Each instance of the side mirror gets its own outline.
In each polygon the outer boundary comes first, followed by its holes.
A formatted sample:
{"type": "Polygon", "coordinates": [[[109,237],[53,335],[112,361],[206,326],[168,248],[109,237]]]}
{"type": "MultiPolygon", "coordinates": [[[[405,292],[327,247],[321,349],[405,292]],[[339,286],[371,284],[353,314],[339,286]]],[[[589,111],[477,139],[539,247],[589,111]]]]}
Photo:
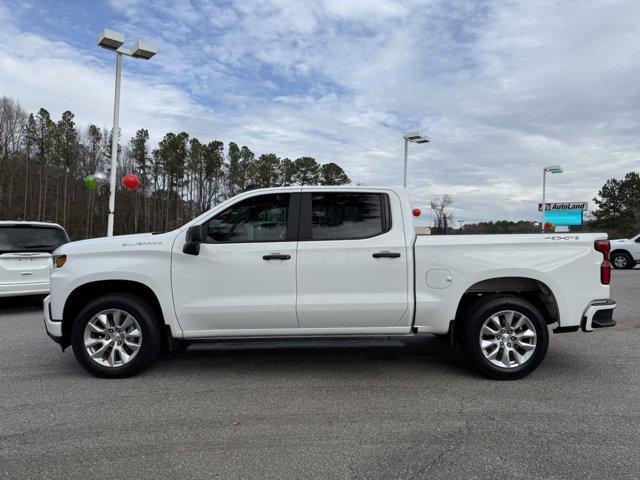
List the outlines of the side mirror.
{"type": "Polygon", "coordinates": [[[187,231],[186,236],[186,242],[183,248],[183,253],[193,255],[198,255],[200,250],[200,244],[204,241],[203,231],[203,227],[200,225],[190,227],[187,231]]]}

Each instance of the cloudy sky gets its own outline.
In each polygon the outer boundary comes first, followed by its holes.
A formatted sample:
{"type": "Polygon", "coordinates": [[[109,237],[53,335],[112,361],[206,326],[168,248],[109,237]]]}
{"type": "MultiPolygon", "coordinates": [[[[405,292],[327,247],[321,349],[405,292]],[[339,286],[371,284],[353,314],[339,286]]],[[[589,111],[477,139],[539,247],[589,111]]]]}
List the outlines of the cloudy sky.
{"type": "Polygon", "coordinates": [[[140,127],[148,128],[155,142],[167,131],[186,131],[202,140],[237,141],[258,153],[273,152],[283,157],[314,156],[319,162],[338,162],[354,181],[372,185],[399,185],[402,181],[403,132],[418,130],[428,133],[433,143],[410,146],[410,189],[415,206],[425,205],[433,197],[446,192],[454,197],[456,218],[471,221],[498,219],[535,219],[543,165],[559,163],[566,171],[549,179],[549,201],[589,201],[607,178],[638,168],[640,140],[640,1],[527,1],[385,0],[212,0],[0,1],[0,94],[12,96],[31,112],[44,105],[56,117],[68,108],[74,112],[79,125],[111,125],[114,56],[95,45],[97,32],[105,26],[124,33],[129,44],[139,38],[156,41],[159,52],[149,63],[125,58],[121,124],[126,139],[140,127]]]}

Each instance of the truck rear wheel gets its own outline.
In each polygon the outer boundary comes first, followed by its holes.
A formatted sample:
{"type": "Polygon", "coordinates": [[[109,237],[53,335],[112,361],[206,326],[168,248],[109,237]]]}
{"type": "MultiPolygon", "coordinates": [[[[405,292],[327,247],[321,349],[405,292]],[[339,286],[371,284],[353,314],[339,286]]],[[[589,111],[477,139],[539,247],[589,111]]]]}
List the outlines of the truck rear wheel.
{"type": "Polygon", "coordinates": [[[535,370],[545,357],[548,347],[549,336],[546,322],[538,310],[530,303],[523,299],[513,296],[494,296],[481,299],[470,307],[463,323],[459,338],[461,347],[466,358],[480,373],[489,378],[503,380],[512,380],[525,377],[535,370]]]}
{"type": "Polygon", "coordinates": [[[153,318],[154,312],[151,306],[144,300],[134,295],[124,293],[104,295],[93,300],[79,313],[72,326],[71,339],[73,351],[78,361],[87,371],[96,376],[106,378],[121,378],[128,377],[140,372],[156,359],[161,345],[161,337],[159,328],[153,318]]]}

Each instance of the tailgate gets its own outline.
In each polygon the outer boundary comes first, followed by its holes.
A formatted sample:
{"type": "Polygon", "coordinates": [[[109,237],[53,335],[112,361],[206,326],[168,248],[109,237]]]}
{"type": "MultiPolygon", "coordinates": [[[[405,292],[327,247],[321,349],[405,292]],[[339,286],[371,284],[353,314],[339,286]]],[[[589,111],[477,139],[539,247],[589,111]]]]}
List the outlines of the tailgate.
{"type": "Polygon", "coordinates": [[[46,282],[49,280],[49,271],[52,265],[51,254],[42,252],[14,252],[8,253],[0,254],[0,284],[16,284],[46,282]]]}

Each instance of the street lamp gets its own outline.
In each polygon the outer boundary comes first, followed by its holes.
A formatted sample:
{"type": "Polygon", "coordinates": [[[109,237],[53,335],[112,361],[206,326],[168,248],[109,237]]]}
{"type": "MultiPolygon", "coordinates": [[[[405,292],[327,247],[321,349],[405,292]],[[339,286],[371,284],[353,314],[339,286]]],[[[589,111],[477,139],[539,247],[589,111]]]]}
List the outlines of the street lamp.
{"type": "Polygon", "coordinates": [[[545,223],[546,201],[546,176],[547,172],[555,174],[563,172],[561,165],[552,165],[544,167],[543,172],[543,185],[542,208],[542,215],[541,230],[543,234],[545,230],[545,223]]]}
{"type": "Polygon", "coordinates": [[[408,158],[408,144],[409,142],[421,144],[430,142],[430,139],[426,136],[423,135],[418,132],[412,132],[403,136],[405,141],[404,146],[404,178],[403,185],[406,189],[407,185],[407,180],[408,158]]]}
{"type": "Polygon", "coordinates": [[[123,47],[124,41],[124,34],[107,29],[103,29],[98,36],[97,42],[100,47],[116,52],[115,93],[111,153],[111,163],[110,186],[109,206],[107,236],[113,236],[116,180],[117,160],[117,148],[119,124],[120,92],[121,81],[122,59],[122,55],[147,60],[151,59],[156,53],[156,46],[148,42],[137,41],[131,49],[123,47]]]}

